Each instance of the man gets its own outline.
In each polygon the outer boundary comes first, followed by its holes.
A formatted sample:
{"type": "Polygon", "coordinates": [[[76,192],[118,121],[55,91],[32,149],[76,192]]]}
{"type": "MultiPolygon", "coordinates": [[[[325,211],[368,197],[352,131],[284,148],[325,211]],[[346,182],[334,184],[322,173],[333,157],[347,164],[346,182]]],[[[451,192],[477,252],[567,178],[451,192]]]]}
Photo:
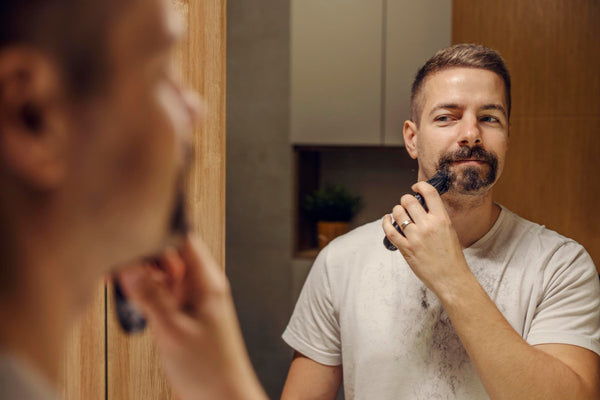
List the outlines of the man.
{"type": "MultiPolygon", "coordinates": [[[[190,127],[198,112],[197,100],[174,80],[170,72],[170,50],[181,29],[163,0],[3,0],[0,5],[0,284],[0,395],[1,399],[36,400],[53,398],[65,337],[86,304],[99,279],[117,265],[162,251],[177,227],[173,222],[181,210],[178,193],[190,140],[190,127]]],[[[162,253],[162,270],[136,264],[121,275],[124,290],[145,312],[155,336],[167,374],[180,398],[265,398],[246,355],[226,280],[200,240],[189,236],[182,245],[162,253]]]]}
{"type": "Polygon", "coordinates": [[[346,399],[579,399],[600,399],[600,289],[594,264],[581,245],[539,225],[524,220],[493,201],[493,187],[503,169],[509,141],[510,77],[499,53],[478,45],[457,45],[438,52],[419,70],[412,88],[412,119],[404,124],[403,131],[407,152],[419,161],[418,182],[412,189],[423,196],[428,209],[423,208],[412,194],[403,196],[391,214],[404,233],[397,232],[389,215],[378,221],[361,227],[336,240],[321,252],[314,264],[283,337],[296,351],[283,393],[283,399],[333,399],[343,376],[346,399]],[[427,181],[440,169],[451,177],[450,190],[441,197],[427,181]],[[401,253],[388,251],[381,243],[383,231],[401,253]]]}

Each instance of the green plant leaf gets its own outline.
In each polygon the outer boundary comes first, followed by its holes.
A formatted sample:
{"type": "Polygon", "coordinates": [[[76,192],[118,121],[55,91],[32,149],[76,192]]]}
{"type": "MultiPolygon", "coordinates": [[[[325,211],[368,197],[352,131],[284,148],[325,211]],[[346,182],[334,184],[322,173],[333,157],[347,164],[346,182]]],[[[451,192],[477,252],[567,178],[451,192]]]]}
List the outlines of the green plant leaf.
{"type": "Polygon", "coordinates": [[[309,217],[317,221],[349,221],[365,206],[361,197],[353,195],[344,187],[340,185],[328,185],[324,188],[319,189],[304,197],[303,207],[309,217]]]}

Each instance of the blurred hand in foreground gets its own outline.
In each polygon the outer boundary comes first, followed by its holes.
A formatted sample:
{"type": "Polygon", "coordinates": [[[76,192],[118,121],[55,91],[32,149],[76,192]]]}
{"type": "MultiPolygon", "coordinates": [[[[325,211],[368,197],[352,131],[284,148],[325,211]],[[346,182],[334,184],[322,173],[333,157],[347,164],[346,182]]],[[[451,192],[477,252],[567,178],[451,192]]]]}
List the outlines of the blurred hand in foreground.
{"type": "Polygon", "coordinates": [[[212,257],[206,245],[198,238],[188,237],[180,250],[167,249],[158,261],[158,267],[149,263],[140,263],[126,267],[119,273],[118,278],[128,298],[138,306],[147,319],[160,353],[164,369],[177,394],[185,400],[200,399],[267,399],[253,371],[246,351],[237,319],[228,282],[223,272],[212,257]]]}

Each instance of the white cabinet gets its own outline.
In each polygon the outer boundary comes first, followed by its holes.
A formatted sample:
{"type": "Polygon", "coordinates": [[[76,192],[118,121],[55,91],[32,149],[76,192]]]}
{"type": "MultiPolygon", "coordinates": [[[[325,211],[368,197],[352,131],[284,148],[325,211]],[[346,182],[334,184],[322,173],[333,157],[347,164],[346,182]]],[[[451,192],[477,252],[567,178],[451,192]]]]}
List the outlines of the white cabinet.
{"type": "Polygon", "coordinates": [[[402,122],[409,116],[410,85],[418,67],[437,50],[448,45],[450,40],[451,0],[291,0],[291,140],[292,144],[315,145],[401,145],[402,122]]]}
{"type": "Polygon", "coordinates": [[[419,68],[438,50],[451,45],[451,0],[386,0],[385,39],[385,80],[384,145],[403,145],[402,132],[404,121],[410,118],[410,95],[412,82],[419,68]]]}
{"type": "Polygon", "coordinates": [[[382,129],[382,93],[381,89],[382,73],[382,30],[383,0],[291,0],[291,141],[296,144],[344,144],[371,145],[380,144],[382,129]]]}

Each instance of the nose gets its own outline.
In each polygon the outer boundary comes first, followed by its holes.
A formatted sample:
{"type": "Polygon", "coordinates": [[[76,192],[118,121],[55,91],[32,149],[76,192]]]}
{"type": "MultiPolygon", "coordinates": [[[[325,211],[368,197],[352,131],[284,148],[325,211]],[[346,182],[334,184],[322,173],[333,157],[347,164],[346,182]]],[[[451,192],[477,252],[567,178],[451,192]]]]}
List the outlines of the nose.
{"type": "Polygon", "coordinates": [[[476,117],[465,117],[459,133],[459,137],[458,141],[460,146],[470,146],[481,145],[482,141],[481,130],[476,117]]]}

